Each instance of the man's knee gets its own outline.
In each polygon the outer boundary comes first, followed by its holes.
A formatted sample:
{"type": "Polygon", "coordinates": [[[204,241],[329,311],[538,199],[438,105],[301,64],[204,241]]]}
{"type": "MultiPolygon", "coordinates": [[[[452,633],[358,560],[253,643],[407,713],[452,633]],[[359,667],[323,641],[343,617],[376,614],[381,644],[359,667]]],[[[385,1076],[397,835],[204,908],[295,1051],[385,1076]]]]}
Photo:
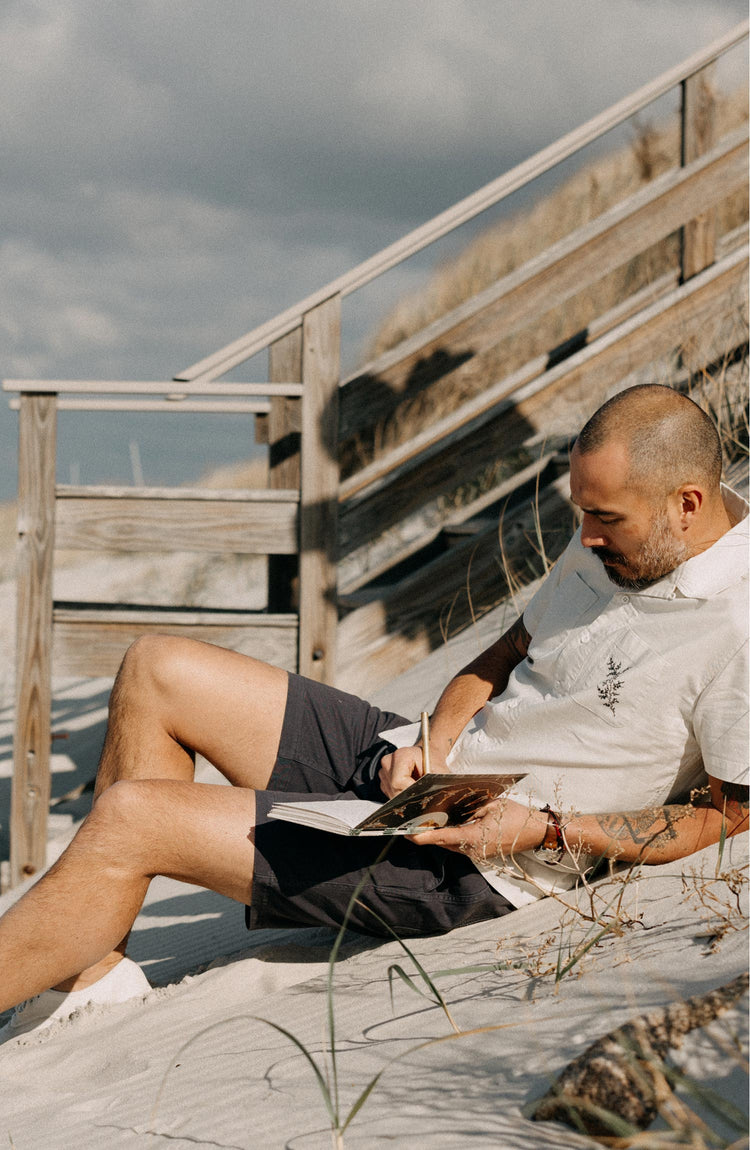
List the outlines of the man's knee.
{"type": "Polygon", "coordinates": [[[129,854],[132,850],[133,843],[144,824],[147,805],[147,796],[141,780],[120,780],[113,783],[97,797],[88,816],[79,832],[90,846],[95,846],[105,855],[115,859],[119,853],[125,851],[129,854]]]}
{"type": "Polygon", "coordinates": [[[141,702],[153,697],[154,692],[162,692],[174,686],[180,675],[184,673],[192,658],[196,657],[197,649],[200,645],[191,640],[165,635],[144,635],[135,640],[127,650],[117,675],[116,686],[118,694],[134,694],[141,702]]]}

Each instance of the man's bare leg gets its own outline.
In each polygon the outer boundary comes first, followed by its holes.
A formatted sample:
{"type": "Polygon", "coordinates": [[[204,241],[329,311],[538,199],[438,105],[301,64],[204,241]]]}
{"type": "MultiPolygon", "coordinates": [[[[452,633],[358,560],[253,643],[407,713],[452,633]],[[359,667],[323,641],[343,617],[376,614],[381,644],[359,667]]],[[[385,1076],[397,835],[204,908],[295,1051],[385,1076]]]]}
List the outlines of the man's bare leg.
{"type": "MultiPolygon", "coordinates": [[[[111,824],[92,820],[103,794],[114,782],[158,779],[184,783],[195,792],[195,801],[202,804],[218,790],[232,796],[232,790],[193,785],[193,751],[203,754],[238,788],[265,788],[277,755],[288,683],[286,672],[241,655],[195,641],[161,637],[140,640],[130,649],[119,672],[110,703],[110,716],[95,792],[95,806],[73,842],[55,866],[28,892],[0,923],[0,971],[9,971],[8,931],[27,937],[28,953],[39,953],[30,936],[47,936],[37,929],[42,916],[49,914],[51,898],[67,924],[62,933],[89,935],[88,918],[99,930],[100,917],[78,897],[86,882],[85,867],[95,866],[103,849],[97,837],[97,851],[90,853],[91,823],[100,837],[111,824]]],[[[122,931],[101,954],[72,969],[63,961],[44,964],[45,975],[37,977],[27,961],[20,967],[29,974],[19,1001],[39,991],[39,978],[53,978],[40,988],[52,986],[65,991],[81,989],[102,978],[123,956],[128,934],[145,895],[149,879],[133,880],[127,898],[122,899],[112,920],[124,923],[122,931]]],[[[214,844],[201,835],[206,876],[187,880],[211,887],[214,844]]],[[[163,826],[164,836],[180,838],[183,830],[172,819],[163,826]]],[[[247,863],[238,878],[247,879],[247,863]]],[[[249,885],[239,901],[249,898],[249,885]]],[[[90,946],[79,953],[91,954],[90,946]]]]}
{"type": "Polygon", "coordinates": [[[119,671],[111,696],[109,722],[96,783],[95,798],[115,781],[126,778],[169,778],[192,780],[195,751],[213,763],[233,785],[261,789],[266,786],[277,755],[286,701],[288,679],[285,671],[246,656],[205,643],[163,636],[140,639],[130,648],[119,671]]]}
{"type": "Polygon", "coordinates": [[[255,797],[252,790],[168,780],[119,781],[100,798],[70,845],[44,877],[0,919],[0,1011],[12,1007],[83,969],[96,969],[129,929],[140,908],[151,878],[157,873],[206,887],[241,902],[249,901],[252,882],[255,797]]]}

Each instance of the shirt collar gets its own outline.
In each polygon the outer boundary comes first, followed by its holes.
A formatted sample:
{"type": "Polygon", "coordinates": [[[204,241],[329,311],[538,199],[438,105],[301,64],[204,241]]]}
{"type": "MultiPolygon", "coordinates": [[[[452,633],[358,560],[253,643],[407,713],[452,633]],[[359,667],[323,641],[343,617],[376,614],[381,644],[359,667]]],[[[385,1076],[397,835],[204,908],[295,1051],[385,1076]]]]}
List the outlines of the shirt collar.
{"type": "Polygon", "coordinates": [[[600,595],[611,597],[619,592],[634,596],[673,599],[678,594],[687,598],[708,599],[743,579],[748,573],[748,545],[750,541],[748,513],[750,507],[747,501],[726,485],[722,485],[722,496],[730,517],[740,521],[705,551],[686,561],[661,579],[640,591],[623,591],[609,579],[603,564],[591,551],[580,543],[580,527],[574,536],[583,555],[578,568],[587,584],[600,595]]]}
{"type": "Polygon", "coordinates": [[[694,599],[708,599],[734,585],[748,575],[748,545],[750,538],[748,527],[748,502],[729,487],[722,485],[722,494],[725,506],[731,518],[739,520],[736,525],[723,535],[709,548],[686,561],[651,587],[639,593],[661,597],[673,597],[675,593],[694,599]]]}

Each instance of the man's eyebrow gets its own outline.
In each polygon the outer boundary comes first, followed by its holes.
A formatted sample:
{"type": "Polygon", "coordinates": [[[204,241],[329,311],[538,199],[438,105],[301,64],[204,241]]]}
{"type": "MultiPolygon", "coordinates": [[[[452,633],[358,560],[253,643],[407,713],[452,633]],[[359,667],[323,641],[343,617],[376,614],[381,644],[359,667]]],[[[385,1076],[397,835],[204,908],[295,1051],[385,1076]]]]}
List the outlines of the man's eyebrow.
{"type": "Polygon", "coordinates": [[[570,502],[581,511],[587,514],[598,516],[606,515],[607,516],[622,515],[621,511],[614,509],[586,508],[578,504],[571,494],[570,502]]]}

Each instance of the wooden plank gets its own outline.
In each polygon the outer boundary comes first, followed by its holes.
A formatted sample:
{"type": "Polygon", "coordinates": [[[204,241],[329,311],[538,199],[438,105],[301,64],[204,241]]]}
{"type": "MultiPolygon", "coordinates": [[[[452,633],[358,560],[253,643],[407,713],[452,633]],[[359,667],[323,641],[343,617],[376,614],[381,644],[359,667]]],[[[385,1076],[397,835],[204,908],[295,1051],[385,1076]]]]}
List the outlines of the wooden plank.
{"type": "MultiPolygon", "coordinates": [[[[269,448],[269,469],[268,480],[270,488],[300,488],[301,399],[281,397],[273,399],[267,423],[267,440],[269,448]]],[[[268,608],[273,611],[297,610],[299,603],[299,556],[290,554],[285,556],[271,555],[268,560],[268,608]]],[[[302,325],[269,347],[269,379],[302,379],[302,325]]]]}
{"type": "Polygon", "coordinates": [[[11,885],[15,885],[44,867],[46,862],[47,819],[50,791],[50,738],[52,594],[56,416],[54,395],[23,396],[19,422],[16,678],[14,752],[10,831],[10,853],[11,885]]]}
{"type": "Polygon", "coordinates": [[[479,355],[495,346],[500,339],[529,324],[541,312],[561,305],[587,285],[621,266],[693,218],[700,210],[747,184],[747,126],[742,127],[705,156],[698,157],[687,167],[670,171],[561,240],[345,380],[341,395],[340,438],[351,436],[390,414],[397,402],[451,372],[469,357],[479,355]]]}
{"type": "Polygon", "coordinates": [[[141,487],[118,485],[79,485],[57,484],[56,489],[57,499],[76,498],[95,500],[130,499],[136,501],[213,501],[247,503],[272,503],[299,502],[299,492],[295,489],[270,490],[263,488],[209,488],[145,486],[141,487]]]}
{"type": "MultiPolygon", "coordinates": [[[[667,273],[628,297],[604,314],[591,320],[583,334],[589,343],[660,298],[665,297],[681,283],[680,273],[676,270],[667,273]]],[[[460,393],[475,394],[486,387],[487,378],[496,371],[493,349],[465,358],[456,355],[457,365],[440,377],[440,388],[460,393]]],[[[509,389],[517,388],[537,377],[549,366],[549,355],[544,353],[530,360],[505,378],[509,389]]],[[[717,258],[722,259],[741,248],[747,248],[749,226],[745,224],[719,238],[717,246],[717,258]]],[[[360,395],[363,411],[373,418],[392,412],[394,400],[380,390],[377,397],[364,390],[360,395]]],[[[349,406],[352,400],[347,387],[343,387],[340,398],[342,405],[349,406]]],[[[361,470],[345,482],[357,486],[363,474],[361,470]]]]}
{"type": "Polygon", "coordinates": [[[210,612],[149,612],[104,607],[99,610],[74,610],[56,607],[53,647],[55,674],[90,676],[114,676],[129,645],[142,635],[166,634],[197,639],[244,653],[292,671],[296,669],[298,633],[296,616],[254,616],[250,613],[210,612]]]}
{"type": "Polygon", "coordinates": [[[208,380],[221,375],[285,335],[300,323],[303,315],[334,295],[346,296],[423,249],[524,186],[632,116],[747,37],[749,24],[745,21],[711,44],[601,113],[512,169],[308,297],[236,340],[180,372],[175,378],[181,380],[208,380]]]}
{"type": "Polygon", "coordinates": [[[728,299],[743,300],[747,255],[739,250],[614,328],[566,360],[520,385],[516,377],[501,381],[386,456],[341,485],[340,538],[341,556],[367,544],[377,533],[384,532],[410,512],[455,485],[467,460],[476,471],[549,426],[544,409],[552,394],[585,395],[600,379],[612,382],[675,348],[683,339],[711,339],[714,324],[726,313],[728,299]]]}
{"type": "Polygon", "coordinates": [[[402,522],[382,540],[370,540],[359,550],[339,561],[339,603],[358,589],[432,543],[447,529],[458,528],[472,518],[485,512],[494,510],[495,505],[541,474],[555,457],[554,453],[546,453],[481,496],[460,507],[445,511],[441,516],[439,507],[430,508],[418,536],[402,522]]]}
{"type": "MultiPolygon", "coordinates": [[[[707,269],[693,285],[683,285],[610,330],[593,344],[588,344],[583,350],[544,373],[545,379],[531,380],[527,386],[538,388],[566,374],[574,362],[585,361],[593,355],[630,338],[634,332],[654,325],[662,315],[669,315],[676,323],[690,307],[689,301],[698,293],[708,289],[713,299],[736,289],[741,282],[748,255],[743,249],[731,253],[713,268],[707,269]]],[[[441,449],[446,438],[496,406],[501,400],[518,389],[518,379],[515,374],[494,384],[412,438],[409,443],[400,445],[340,484],[340,499],[348,502],[432,448],[441,449]]]]}
{"type": "Polygon", "coordinates": [[[2,390],[29,393],[87,394],[106,395],[147,395],[162,394],[177,401],[186,396],[204,396],[209,397],[224,396],[245,397],[254,396],[269,397],[289,395],[298,397],[303,393],[300,381],[291,382],[280,380],[254,383],[236,382],[229,383],[220,381],[207,386],[201,383],[181,383],[179,389],[175,388],[174,381],[65,380],[33,380],[7,379],[2,382],[2,390]]]}
{"type": "Polygon", "coordinates": [[[305,386],[302,415],[300,536],[300,635],[299,664],[300,672],[322,682],[333,682],[335,678],[337,612],[337,561],[338,473],[337,448],[341,302],[338,296],[320,305],[305,316],[303,334],[303,379],[305,386]]]}
{"type": "MultiPolygon", "coordinates": [[[[712,63],[684,80],[682,84],[681,121],[681,164],[688,165],[713,148],[715,133],[715,99],[713,87],[716,66],[712,63]]],[[[716,237],[716,209],[712,208],[699,213],[683,227],[681,238],[681,256],[682,276],[685,281],[711,264],[715,260],[716,237]]]]}
{"type": "Polygon", "coordinates": [[[574,529],[573,512],[568,500],[569,480],[566,474],[540,492],[539,499],[515,510],[504,524],[502,551],[495,525],[450,550],[408,578],[384,590],[380,599],[350,613],[339,623],[339,685],[365,697],[422,658],[513,593],[513,587],[537,577],[543,571],[541,558],[534,564],[529,561],[537,545],[536,520],[538,514],[549,562],[562,552],[574,529]]]}
{"type": "Polygon", "coordinates": [[[58,500],[56,542],[58,548],[133,552],[148,551],[227,552],[239,554],[293,553],[297,548],[298,503],[294,501],[240,501],[178,499],[152,500],[133,498],[85,498],[68,497],[58,500]]]}
{"type": "MultiPolygon", "coordinates": [[[[67,398],[61,398],[59,402],[59,411],[92,412],[142,412],[180,414],[227,414],[251,416],[268,414],[269,404],[266,400],[248,402],[225,400],[205,400],[201,401],[177,400],[122,400],[67,398]]],[[[17,400],[10,400],[11,409],[16,406],[17,400]]]]}

